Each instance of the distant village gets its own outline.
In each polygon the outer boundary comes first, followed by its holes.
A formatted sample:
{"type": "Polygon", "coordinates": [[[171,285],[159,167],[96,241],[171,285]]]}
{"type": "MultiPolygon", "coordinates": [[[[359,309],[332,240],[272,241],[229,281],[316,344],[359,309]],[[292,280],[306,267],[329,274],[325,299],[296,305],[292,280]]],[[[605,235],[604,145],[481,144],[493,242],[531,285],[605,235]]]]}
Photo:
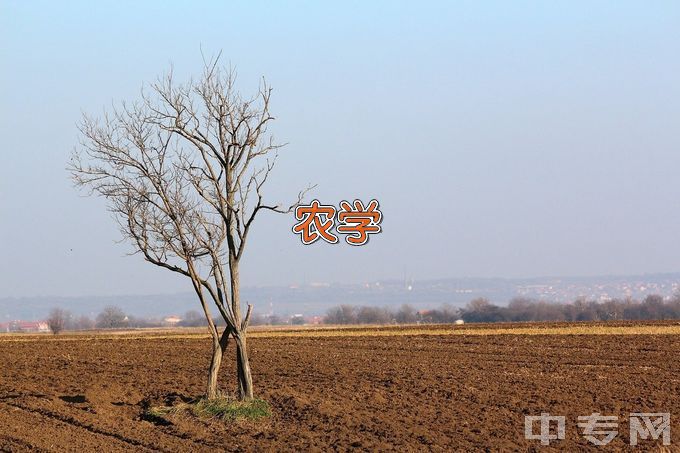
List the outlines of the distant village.
{"type": "MultiPolygon", "coordinates": [[[[419,280],[409,278],[352,284],[312,283],[282,287],[245,287],[242,293],[244,300],[253,302],[256,307],[250,325],[312,325],[321,324],[333,317],[334,309],[343,305],[363,308],[359,321],[391,322],[399,318],[397,311],[403,306],[409,306],[415,312],[405,317],[426,322],[432,319],[458,319],[453,313],[466,307],[471,301],[482,298],[501,307],[518,298],[544,302],[573,304],[576,300],[604,304],[616,300],[643,300],[651,295],[658,295],[668,302],[680,294],[680,273],[633,276],[512,279],[492,278],[470,278],[419,280]],[[441,307],[447,307],[452,312],[441,315],[441,307]]],[[[103,328],[188,327],[205,325],[204,315],[194,310],[195,300],[191,293],[180,294],[145,296],[108,296],[104,297],[0,299],[0,306],[13,310],[0,314],[0,332],[18,332],[37,333],[50,331],[47,315],[54,307],[67,310],[66,330],[85,330],[103,328]],[[109,307],[109,314],[96,313],[109,307]]],[[[335,321],[352,318],[335,316],[335,321]]]]}

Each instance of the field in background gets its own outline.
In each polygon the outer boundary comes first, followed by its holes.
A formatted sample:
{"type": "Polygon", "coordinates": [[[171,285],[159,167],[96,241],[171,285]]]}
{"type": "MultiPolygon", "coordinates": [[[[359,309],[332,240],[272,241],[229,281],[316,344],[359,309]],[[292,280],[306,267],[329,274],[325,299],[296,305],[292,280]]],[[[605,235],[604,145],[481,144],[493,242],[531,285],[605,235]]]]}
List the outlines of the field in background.
{"type": "MultiPolygon", "coordinates": [[[[451,326],[255,328],[250,344],[256,392],[272,404],[273,418],[261,423],[236,424],[181,418],[166,423],[144,417],[147,407],[191,399],[203,391],[209,351],[208,336],[199,329],[99,332],[59,335],[0,335],[0,450],[197,451],[258,449],[283,450],[335,449],[398,450],[468,450],[486,447],[495,450],[524,450],[541,445],[524,439],[524,416],[546,412],[567,417],[567,439],[553,446],[572,451],[587,449],[590,445],[579,434],[576,417],[596,413],[620,416],[619,434],[609,448],[627,449],[629,412],[671,412],[672,433],[680,433],[680,322],[503,324],[451,326]]],[[[222,373],[223,384],[231,386],[235,370],[229,360],[222,373]]],[[[652,449],[656,441],[642,441],[642,450],[652,449]]]]}
{"type": "MultiPolygon", "coordinates": [[[[556,322],[498,323],[475,323],[463,325],[439,324],[405,325],[381,325],[331,326],[327,325],[289,326],[254,326],[249,329],[249,336],[253,338],[296,337],[386,336],[451,335],[612,335],[680,335],[680,321],[676,320],[652,321],[584,322],[578,323],[556,322]]],[[[65,332],[54,338],[61,340],[83,340],[83,337],[92,338],[119,338],[125,340],[145,338],[150,339],[169,338],[167,337],[193,339],[210,338],[205,327],[192,327],[190,328],[154,328],[65,332]]],[[[49,333],[33,334],[17,333],[0,334],[0,341],[27,341],[53,336],[49,333]]]]}

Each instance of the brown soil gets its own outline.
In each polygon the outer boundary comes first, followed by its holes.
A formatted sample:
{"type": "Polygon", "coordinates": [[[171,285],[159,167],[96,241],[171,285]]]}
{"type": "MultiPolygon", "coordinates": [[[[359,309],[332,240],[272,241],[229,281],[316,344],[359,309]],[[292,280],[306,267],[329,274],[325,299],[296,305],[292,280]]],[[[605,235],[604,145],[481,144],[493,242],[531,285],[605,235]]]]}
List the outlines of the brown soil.
{"type": "MultiPolygon", "coordinates": [[[[602,451],[581,437],[576,417],[596,412],[619,416],[619,433],[608,449],[628,449],[629,412],[671,412],[672,435],[680,436],[680,335],[438,335],[366,336],[355,333],[340,337],[301,336],[252,338],[250,345],[256,392],[271,403],[273,416],[265,422],[222,422],[175,416],[168,423],[143,416],[147,407],[187,400],[202,394],[210,344],[206,338],[166,337],[107,338],[94,336],[34,337],[0,337],[0,451],[89,451],[158,450],[165,451],[262,450],[311,451],[346,450],[452,451],[473,450],[543,450],[539,442],[524,440],[524,416],[546,412],[567,417],[567,439],[552,443],[548,449],[602,451]]],[[[223,371],[223,385],[232,386],[234,369],[228,366],[223,371]]],[[[642,440],[639,447],[652,450],[660,441],[642,440]]]]}

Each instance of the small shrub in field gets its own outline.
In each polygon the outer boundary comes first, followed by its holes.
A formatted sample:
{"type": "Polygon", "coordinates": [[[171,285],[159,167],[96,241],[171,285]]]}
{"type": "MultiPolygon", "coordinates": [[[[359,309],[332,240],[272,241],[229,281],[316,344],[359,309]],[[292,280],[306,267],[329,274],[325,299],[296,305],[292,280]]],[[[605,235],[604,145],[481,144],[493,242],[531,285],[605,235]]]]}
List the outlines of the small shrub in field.
{"type": "Polygon", "coordinates": [[[164,406],[152,407],[147,410],[146,414],[153,418],[164,418],[169,415],[185,413],[188,413],[200,418],[215,418],[225,420],[257,420],[271,416],[271,410],[268,403],[264,400],[260,399],[255,399],[248,401],[239,401],[232,398],[224,397],[212,399],[202,399],[189,403],[182,403],[176,406],[164,406]]]}
{"type": "Polygon", "coordinates": [[[209,417],[234,420],[239,419],[248,419],[255,420],[267,417],[271,415],[269,404],[265,400],[259,399],[255,399],[248,401],[239,401],[228,398],[220,398],[210,400],[202,399],[190,407],[193,414],[199,417],[209,417]]]}

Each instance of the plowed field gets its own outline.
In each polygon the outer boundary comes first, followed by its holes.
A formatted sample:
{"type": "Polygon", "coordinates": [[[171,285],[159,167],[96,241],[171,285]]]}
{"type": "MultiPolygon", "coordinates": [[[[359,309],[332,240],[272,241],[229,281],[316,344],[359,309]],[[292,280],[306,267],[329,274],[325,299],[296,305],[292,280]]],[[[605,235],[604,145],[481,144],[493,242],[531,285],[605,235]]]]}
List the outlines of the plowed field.
{"type": "MultiPolygon", "coordinates": [[[[0,336],[0,451],[124,451],[349,450],[449,451],[478,450],[603,450],[583,439],[576,417],[596,413],[619,416],[618,435],[607,448],[629,450],[629,412],[671,412],[672,450],[680,443],[680,336],[676,325],[653,325],[640,332],[636,326],[624,325],[614,334],[587,335],[589,326],[583,324],[555,333],[514,331],[512,326],[466,327],[451,335],[451,327],[347,330],[255,333],[249,344],[257,394],[270,402],[274,415],[264,422],[230,422],[201,420],[178,415],[165,424],[144,417],[146,407],[197,397],[203,390],[210,343],[203,334],[135,333],[120,335],[0,336]],[[543,413],[566,416],[566,438],[543,448],[537,440],[524,439],[524,416],[543,413]]],[[[221,383],[231,387],[234,371],[227,359],[221,383]]],[[[661,440],[641,440],[638,448],[658,450],[661,440]]]]}

